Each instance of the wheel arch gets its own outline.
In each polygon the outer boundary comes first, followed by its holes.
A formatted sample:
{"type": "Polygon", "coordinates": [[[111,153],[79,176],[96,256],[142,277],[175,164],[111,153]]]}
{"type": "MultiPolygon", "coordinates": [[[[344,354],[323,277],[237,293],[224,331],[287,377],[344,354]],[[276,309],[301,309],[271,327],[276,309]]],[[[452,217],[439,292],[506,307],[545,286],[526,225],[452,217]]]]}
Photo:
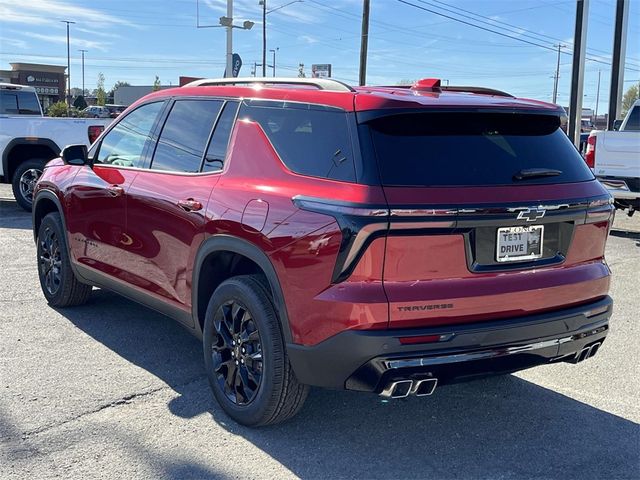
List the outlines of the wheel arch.
{"type": "Polygon", "coordinates": [[[34,158],[45,158],[46,161],[59,156],[61,149],[52,139],[42,138],[33,139],[25,137],[19,137],[11,140],[4,149],[2,157],[2,165],[5,182],[10,183],[19,163],[34,158]],[[30,151],[36,152],[34,156],[26,153],[30,151]]]}
{"type": "Polygon", "coordinates": [[[40,190],[34,199],[32,211],[32,221],[34,241],[37,241],[38,231],[43,218],[48,214],[56,211],[60,214],[65,232],[67,231],[63,208],[59,199],[55,193],[50,190],[40,190]]]}
{"type": "Polygon", "coordinates": [[[266,254],[253,244],[240,238],[227,235],[214,235],[203,242],[199,249],[195,259],[192,281],[192,313],[194,325],[198,335],[202,335],[207,303],[216,286],[231,276],[248,273],[262,273],[266,279],[280,320],[285,343],[293,341],[284,297],[276,271],[266,254]],[[230,275],[217,275],[215,270],[228,271],[224,265],[216,265],[213,261],[222,259],[221,255],[232,256],[237,263],[239,256],[252,263],[259,268],[259,272],[244,271],[249,267],[248,263],[240,267],[240,271],[230,275]]]}

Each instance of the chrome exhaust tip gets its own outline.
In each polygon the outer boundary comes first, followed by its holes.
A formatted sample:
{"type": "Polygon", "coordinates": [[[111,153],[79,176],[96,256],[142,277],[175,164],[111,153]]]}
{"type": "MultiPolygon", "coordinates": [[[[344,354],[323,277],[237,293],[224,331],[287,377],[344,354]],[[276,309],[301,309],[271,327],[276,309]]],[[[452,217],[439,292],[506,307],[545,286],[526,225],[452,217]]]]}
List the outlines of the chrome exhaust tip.
{"type": "Polygon", "coordinates": [[[429,379],[424,379],[416,381],[413,388],[412,393],[419,397],[424,396],[428,396],[433,394],[436,388],[438,382],[438,378],[427,378],[429,379]]]}
{"type": "Polygon", "coordinates": [[[385,388],[379,395],[386,398],[405,398],[412,392],[414,383],[413,380],[400,380],[389,383],[385,388]]]}
{"type": "Polygon", "coordinates": [[[602,343],[601,342],[597,342],[591,346],[589,351],[588,358],[590,358],[594,356],[598,351],[602,343]]]}

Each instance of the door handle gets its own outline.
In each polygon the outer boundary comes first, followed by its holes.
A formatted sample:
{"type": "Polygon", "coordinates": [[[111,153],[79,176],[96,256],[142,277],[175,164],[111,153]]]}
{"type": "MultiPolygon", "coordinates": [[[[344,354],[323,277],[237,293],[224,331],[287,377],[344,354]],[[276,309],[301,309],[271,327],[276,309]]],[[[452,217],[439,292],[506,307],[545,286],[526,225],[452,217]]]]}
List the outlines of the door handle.
{"type": "Polygon", "coordinates": [[[183,209],[186,211],[190,212],[197,211],[201,210],[203,207],[201,203],[197,201],[192,198],[188,198],[190,199],[185,199],[178,201],[178,205],[183,209]]]}
{"type": "Polygon", "coordinates": [[[124,188],[118,185],[111,185],[107,187],[107,190],[111,196],[116,197],[122,196],[124,193],[124,188]]]}

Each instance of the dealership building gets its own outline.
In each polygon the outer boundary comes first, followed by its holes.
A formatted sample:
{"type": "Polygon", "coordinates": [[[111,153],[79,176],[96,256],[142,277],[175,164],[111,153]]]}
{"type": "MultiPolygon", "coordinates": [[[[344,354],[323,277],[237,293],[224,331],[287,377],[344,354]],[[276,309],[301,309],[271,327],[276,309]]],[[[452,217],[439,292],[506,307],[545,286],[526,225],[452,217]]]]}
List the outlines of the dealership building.
{"type": "Polygon", "coordinates": [[[53,103],[64,100],[66,77],[66,66],[23,63],[10,63],[11,70],[0,70],[0,82],[17,84],[34,87],[40,99],[42,106],[45,110],[53,103]]]}

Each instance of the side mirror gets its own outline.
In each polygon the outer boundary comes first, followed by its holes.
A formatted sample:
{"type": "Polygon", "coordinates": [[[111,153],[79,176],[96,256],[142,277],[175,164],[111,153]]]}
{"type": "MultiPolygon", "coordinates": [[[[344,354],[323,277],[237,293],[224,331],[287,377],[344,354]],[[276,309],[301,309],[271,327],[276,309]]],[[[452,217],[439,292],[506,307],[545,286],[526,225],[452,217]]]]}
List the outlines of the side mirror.
{"type": "Polygon", "coordinates": [[[78,144],[76,145],[71,145],[67,146],[63,149],[61,153],[61,157],[64,163],[68,165],[81,166],[85,165],[92,166],[88,158],[88,151],[86,145],[82,144],[78,144]]]}

